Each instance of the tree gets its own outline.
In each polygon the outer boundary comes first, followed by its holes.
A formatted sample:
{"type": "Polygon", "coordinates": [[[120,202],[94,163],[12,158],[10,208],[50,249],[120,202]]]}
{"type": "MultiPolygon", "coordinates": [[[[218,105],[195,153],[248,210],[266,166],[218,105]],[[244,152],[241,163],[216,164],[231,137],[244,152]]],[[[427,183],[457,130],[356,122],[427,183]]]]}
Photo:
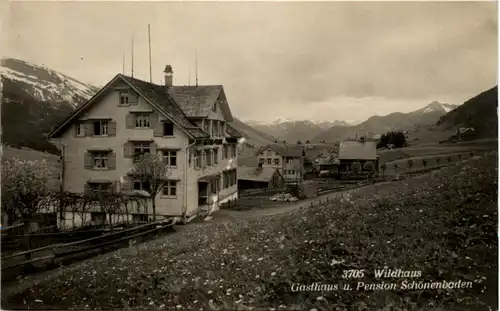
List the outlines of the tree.
{"type": "Polygon", "coordinates": [[[409,175],[411,175],[411,169],[414,163],[412,159],[408,159],[407,161],[409,170],[409,175]]]}
{"type": "Polygon", "coordinates": [[[302,144],[302,143],[299,139],[297,142],[298,145],[302,144]]]}
{"type": "Polygon", "coordinates": [[[425,158],[424,160],[423,158],[422,163],[424,167],[425,170],[427,165],[427,161],[425,158]]]}
{"type": "Polygon", "coordinates": [[[386,147],[391,144],[395,146],[396,148],[400,148],[405,146],[407,145],[406,138],[405,134],[403,132],[399,131],[389,131],[388,133],[382,134],[379,143],[377,144],[377,148],[386,147]]]}
{"type": "Polygon", "coordinates": [[[351,166],[352,172],[356,175],[358,175],[361,171],[361,163],[358,161],[354,161],[356,162],[353,162],[351,166]]]}
{"type": "Polygon", "coordinates": [[[310,144],[310,140],[306,140],[305,144],[306,142],[306,144],[310,144]]]}
{"type": "Polygon", "coordinates": [[[372,176],[375,170],[375,166],[373,162],[372,161],[368,161],[364,163],[363,169],[369,172],[370,174],[370,176],[372,176]]]}
{"type": "Polygon", "coordinates": [[[2,167],[2,189],[2,204],[3,210],[8,217],[8,225],[20,217],[25,221],[29,221],[37,212],[39,207],[39,203],[48,195],[49,191],[48,185],[49,173],[48,164],[44,161],[22,161],[15,158],[9,161],[5,161],[2,167]]]}
{"type": "Polygon", "coordinates": [[[168,166],[164,159],[159,154],[155,155],[147,153],[136,158],[134,166],[131,171],[131,175],[137,180],[142,182],[144,186],[147,185],[145,190],[149,193],[152,204],[153,218],[154,222],[156,219],[156,197],[163,189],[169,173],[168,166]]]}
{"type": "Polygon", "coordinates": [[[385,171],[387,168],[387,166],[384,162],[381,166],[382,174],[382,175],[385,179],[385,171]]]}

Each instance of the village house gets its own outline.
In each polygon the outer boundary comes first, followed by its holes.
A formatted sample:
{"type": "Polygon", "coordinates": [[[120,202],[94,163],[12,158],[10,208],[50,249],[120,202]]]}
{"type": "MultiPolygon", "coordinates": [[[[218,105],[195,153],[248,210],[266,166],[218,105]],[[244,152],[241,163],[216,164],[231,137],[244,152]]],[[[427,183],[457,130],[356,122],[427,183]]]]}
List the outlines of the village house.
{"type": "Polygon", "coordinates": [[[377,154],[376,143],[371,141],[341,141],[339,145],[338,152],[338,161],[339,171],[341,174],[350,170],[351,166],[354,162],[360,162],[362,168],[365,167],[366,162],[372,162],[375,171],[378,171],[379,165],[379,158],[377,154]]]}
{"type": "Polygon", "coordinates": [[[276,188],[280,188],[284,186],[284,179],[280,172],[278,168],[268,167],[264,167],[260,166],[252,167],[238,166],[238,190],[240,191],[250,189],[262,189],[266,188],[271,189],[276,188]]]}
{"type": "Polygon", "coordinates": [[[256,152],[256,156],[258,160],[258,164],[265,168],[277,168],[280,172],[284,179],[286,184],[296,184],[302,182],[304,175],[304,161],[305,153],[304,146],[300,145],[274,144],[270,144],[263,147],[256,152]]]}
{"type": "MultiPolygon", "coordinates": [[[[117,75],[89,100],[81,106],[48,136],[63,149],[64,169],[62,179],[64,191],[82,193],[104,188],[113,191],[147,190],[147,185],[136,179],[130,173],[137,156],[146,153],[160,154],[169,167],[163,190],[155,197],[157,219],[172,217],[187,220],[202,212],[209,213],[216,210],[224,203],[237,199],[237,148],[241,135],[229,124],[233,118],[223,87],[219,85],[173,86],[173,69],[168,64],[165,69],[165,85],[158,85],[120,74],[117,75]]],[[[152,212],[150,207],[147,215],[137,214],[132,216],[141,219],[152,219],[152,212]]]]}

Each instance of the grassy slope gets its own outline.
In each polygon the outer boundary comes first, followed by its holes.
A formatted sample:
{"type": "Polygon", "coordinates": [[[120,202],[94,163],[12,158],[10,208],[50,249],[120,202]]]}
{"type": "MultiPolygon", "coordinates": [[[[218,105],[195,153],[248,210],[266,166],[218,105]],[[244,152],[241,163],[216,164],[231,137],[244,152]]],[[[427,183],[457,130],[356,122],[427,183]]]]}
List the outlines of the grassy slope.
{"type": "Polygon", "coordinates": [[[488,310],[485,303],[495,308],[497,289],[497,240],[496,235],[497,213],[497,154],[492,153],[483,158],[478,157],[444,169],[402,181],[379,184],[356,191],[324,206],[310,208],[282,215],[257,218],[245,221],[193,224],[179,234],[145,244],[138,254],[134,247],[118,251],[61,270],[57,277],[43,281],[28,291],[11,298],[3,307],[21,305],[24,298],[30,307],[46,308],[111,308],[126,309],[130,308],[187,307],[211,309],[215,306],[235,310],[237,306],[276,307],[325,310],[385,310],[391,306],[396,310],[488,310]],[[423,271],[420,280],[470,280],[475,282],[472,289],[409,291],[370,291],[290,292],[291,283],[356,284],[356,281],[344,281],[340,276],[344,269],[366,269],[366,276],[360,280],[366,283],[384,281],[374,279],[373,270],[384,267],[423,271]],[[44,302],[34,302],[36,298],[44,302]],[[345,262],[333,265],[337,261],[345,262]]]}

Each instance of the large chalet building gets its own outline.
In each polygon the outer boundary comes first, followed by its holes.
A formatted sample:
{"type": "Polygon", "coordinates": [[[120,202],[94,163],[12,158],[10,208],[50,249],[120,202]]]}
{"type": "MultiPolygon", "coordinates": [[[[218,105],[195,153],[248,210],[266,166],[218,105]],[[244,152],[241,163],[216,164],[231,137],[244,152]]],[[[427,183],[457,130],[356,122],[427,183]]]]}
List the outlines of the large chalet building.
{"type": "MultiPolygon", "coordinates": [[[[64,191],[83,193],[99,187],[119,191],[145,190],[145,185],[130,174],[136,156],[145,153],[160,153],[170,168],[163,190],[155,199],[157,220],[163,217],[176,217],[187,219],[203,211],[210,212],[218,209],[222,204],[237,199],[237,146],[241,135],[227,123],[233,119],[223,87],[219,85],[185,86],[174,86],[172,66],[167,65],[165,69],[165,85],[157,85],[119,74],[110,81],[94,96],[79,108],[48,136],[63,148],[64,172],[62,178],[64,191]]],[[[135,215],[142,219],[152,219],[152,211],[147,215],[135,215]]]]}

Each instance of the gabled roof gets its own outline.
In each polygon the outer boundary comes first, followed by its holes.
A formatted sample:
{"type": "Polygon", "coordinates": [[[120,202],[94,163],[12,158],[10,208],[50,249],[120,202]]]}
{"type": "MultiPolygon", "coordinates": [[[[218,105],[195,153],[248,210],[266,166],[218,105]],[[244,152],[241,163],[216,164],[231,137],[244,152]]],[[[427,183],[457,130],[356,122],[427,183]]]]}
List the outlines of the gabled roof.
{"type": "Polygon", "coordinates": [[[369,141],[365,142],[351,141],[341,141],[339,147],[338,159],[347,160],[377,160],[377,154],[376,143],[369,141]]]}
{"type": "MultiPolygon", "coordinates": [[[[174,86],[168,87],[168,93],[182,109],[188,117],[207,117],[212,110],[213,106],[221,96],[225,99],[225,96],[222,85],[204,85],[202,86],[174,86]]],[[[234,120],[226,101],[222,101],[222,104],[220,108],[226,121],[231,122],[234,120]]]]}
{"type": "Polygon", "coordinates": [[[257,167],[253,167],[239,166],[238,168],[238,172],[237,176],[238,180],[247,180],[254,181],[269,182],[272,178],[275,173],[279,174],[279,170],[277,168],[265,167],[258,169],[257,167]]]}
{"type": "Polygon", "coordinates": [[[257,155],[269,148],[270,148],[280,155],[282,156],[293,157],[302,157],[302,154],[305,149],[305,145],[294,145],[274,144],[268,144],[257,151],[256,154],[257,155]]]}
{"type": "Polygon", "coordinates": [[[242,138],[243,136],[242,134],[233,127],[230,124],[226,123],[226,133],[230,136],[228,137],[235,138],[242,138]]]}
{"type": "Polygon", "coordinates": [[[49,138],[57,137],[65,128],[74,119],[104,95],[115,82],[122,80],[160,112],[170,119],[175,124],[185,131],[191,138],[204,138],[210,136],[189,120],[186,115],[173,99],[168,94],[165,90],[165,87],[122,75],[123,74],[118,74],[100,90],[92,98],[82,105],[77,108],[65,121],[49,134],[49,138]]]}

